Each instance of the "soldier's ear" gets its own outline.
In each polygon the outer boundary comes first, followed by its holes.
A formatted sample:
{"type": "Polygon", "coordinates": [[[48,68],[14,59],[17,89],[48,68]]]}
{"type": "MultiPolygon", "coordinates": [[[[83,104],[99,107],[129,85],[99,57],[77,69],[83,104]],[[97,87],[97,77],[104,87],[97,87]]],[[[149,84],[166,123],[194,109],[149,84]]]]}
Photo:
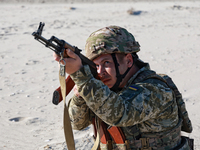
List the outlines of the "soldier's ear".
{"type": "Polygon", "coordinates": [[[133,64],[133,58],[131,54],[129,52],[126,56],[126,59],[127,67],[131,67],[133,64]]]}

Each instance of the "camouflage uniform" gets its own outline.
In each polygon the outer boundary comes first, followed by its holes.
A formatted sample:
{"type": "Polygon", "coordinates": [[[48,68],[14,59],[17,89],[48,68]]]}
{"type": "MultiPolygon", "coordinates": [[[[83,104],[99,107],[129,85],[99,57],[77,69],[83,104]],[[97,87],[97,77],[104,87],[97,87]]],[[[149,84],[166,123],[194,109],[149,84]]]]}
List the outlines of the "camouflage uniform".
{"type": "Polygon", "coordinates": [[[149,70],[149,67],[147,66],[141,69],[131,78],[127,84],[121,91],[117,93],[113,92],[105,85],[101,81],[94,78],[91,73],[88,66],[85,66],[70,76],[78,87],[78,91],[82,98],[74,97],[70,99],[69,106],[69,111],[72,124],[73,128],[77,130],[83,129],[91,124],[92,118],[94,114],[96,115],[109,125],[114,126],[118,126],[122,127],[126,137],[132,138],[134,133],[130,133],[131,127],[137,125],[141,133],[156,132],[163,132],[169,130],[177,125],[178,121],[178,111],[176,103],[174,99],[172,91],[163,83],[158,80],[152,79],[144,83],[140,83],[130,84],[137,79],[137,75],[142,72],[149,70]]]}
{"type": "MultiPolygon", "coordinates": [[[[74,96],[70,99],[69,104],[69,112],[73,129],[81,130],[90,125],[94,116],[98,116],[102,120],[109,126],[119,126],[123,131],[125,135],[126,139],[130,140],[137,139],[137,136],[142,136],[150,133],[159,134],[165,137],[161,140],[166,140],[169,144],[164,148],[160,145],[160,149],[171,149],[175,147],[180,144],[180,131],[177,131],[178,135],[173,135],[169,134],[170,130],[176,127],[179,122],[178,110],[175,98],[172,90],[163,82],[159,80],[155,79],[150,79],[140,82],[138,79],[142,73],[145,77],[145,73],[152,72],[148,64],[146,66],[142,67],[138,72],[131,77],[125,86],[122,90],[118,92],[114,92],[109,89],[103,82],[94,78],[90,71],[89,67],[85,65],[78,71],[70,75],[73,80],[77,86],[81,97],[74,96]]],[[[104,51],[104,46],[105,42],[98,45],[94,46],[94,52],[98,52],[99,49],[104,51]]],[[[134,147],[138,144],[134,141],[135,142],[130,143],[130,149],[138,149],[138,147],[134,147]]],[[[153,148],[158,149],[159,145],[155,145],[157,146],[152,146],[153,148]]],[[[138,43],[134,43],[132,46],[133,49],[138,43]]],[[[88,58],[94,59],[95,55],[88,58]]],[[[114,50],[116,50],[117,44],[114,50]]],[[[159,142],[155,143],[159,144],[159,142]]]]}

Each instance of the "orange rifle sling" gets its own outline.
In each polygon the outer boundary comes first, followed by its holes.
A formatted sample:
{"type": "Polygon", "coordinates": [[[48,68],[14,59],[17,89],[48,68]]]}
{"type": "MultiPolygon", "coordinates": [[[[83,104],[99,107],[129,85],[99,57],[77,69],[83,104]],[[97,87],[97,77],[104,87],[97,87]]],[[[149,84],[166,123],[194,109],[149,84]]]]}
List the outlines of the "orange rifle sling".
{"type": "MultiPolygon", "coordinates": [[[[101,142],[101,143],[106,144],[107,144],[107,141],[111,140],[109,133],[108,133],[106,124],[103,122],[101,122],[100,131],[100,136],[101,140],[100,138],[101,142]]],[[[94,129],[94,137],[95,139],[97,135],[97,131],[95,121],[94,120],[96,119],[93,118],[92,122],[94,129]]]]}
{"type": "Polygon", "coordinates": [[[113,140],[116,144],[124,144],[125,142],[125,136],[122,130],[121,129],[121,128],[114,126],[113,126],[109,128],[108,131],[110,134],[113,140]]]}
{"type": "Polygon", "coordinates": [[[103,122],[102,121],[100,128],[100,133],[101,143],[106,144],[107,144],[107,141],[111,140],[110,137],[110,136],[107,130],[107,125],[103,122]]]}

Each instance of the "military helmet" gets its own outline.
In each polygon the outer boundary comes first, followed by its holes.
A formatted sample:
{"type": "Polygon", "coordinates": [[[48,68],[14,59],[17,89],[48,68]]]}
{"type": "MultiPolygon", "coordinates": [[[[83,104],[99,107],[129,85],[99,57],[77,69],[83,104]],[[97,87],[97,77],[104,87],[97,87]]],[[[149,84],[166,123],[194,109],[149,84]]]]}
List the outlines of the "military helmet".
{"type": "Polygon", "coordinates": [[[117,26],[109,26],[100,29],[92,33],[89,37],[86,42],[85,51],[86,49],[86,55],[91,61],[102,54],[122,53],[134,53],[140,51],[140,46],[138,42],[136,42],[134,36],[125,29],[121,27],[117,26]]]}

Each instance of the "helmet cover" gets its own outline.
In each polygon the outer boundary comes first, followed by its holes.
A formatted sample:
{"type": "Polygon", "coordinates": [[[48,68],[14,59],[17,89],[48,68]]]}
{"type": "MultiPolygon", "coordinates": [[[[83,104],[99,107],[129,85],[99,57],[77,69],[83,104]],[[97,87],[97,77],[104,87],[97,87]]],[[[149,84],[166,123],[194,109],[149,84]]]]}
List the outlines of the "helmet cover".
{"type": "Polygon", "coordinates": [[[125,29],[121,27],[117,26],[109,26],[100,29],[92,33],[89,37],[86,42],[85,51],[86,49],[86,56],[91,60],[92,60],[103,54],[122,53],[126,53],[124,54],[130,53],[134,53],[140,51],[140,46],[138,42],[136,42],[134,36],[125,29]]]}

